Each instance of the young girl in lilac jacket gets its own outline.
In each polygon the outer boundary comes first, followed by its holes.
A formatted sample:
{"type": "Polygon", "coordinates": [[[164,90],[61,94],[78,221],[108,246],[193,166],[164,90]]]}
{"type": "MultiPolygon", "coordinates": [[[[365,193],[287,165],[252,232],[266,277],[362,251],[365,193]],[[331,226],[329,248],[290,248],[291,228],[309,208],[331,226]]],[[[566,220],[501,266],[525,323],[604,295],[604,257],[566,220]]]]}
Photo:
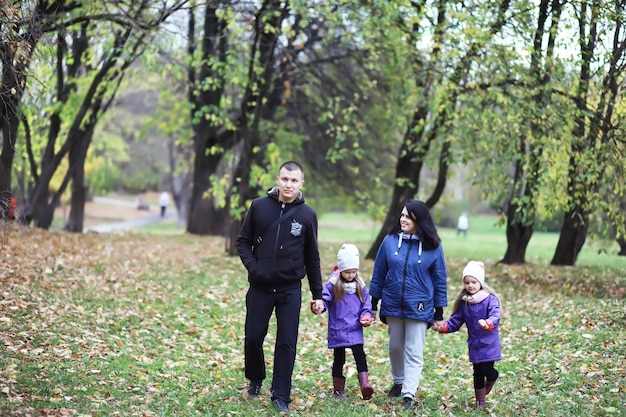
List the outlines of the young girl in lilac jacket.
{"type": "Polygon", "coordinates": [[[346,348],[350,348],[356,363],[361,393],[364,400],[368,400],[372,397],[373,389],[369,381],[368,367],[364,350],[364,327],[369,327],[374,321],[372,312],[371,299],[364,281],[359,275],[359,250],[354,244],[343,244],[338,252],[337,263],[329,280],[323,287],[322,297],[325,307],[328,311],[328,348],[333,349],[334,360],[332,365],[333,387],[333,397],[342,400],[346,400],[345,389],[345,377],[342,373],[346,358],[346,348]]]}
{"type": "Polygon", "coordinates": [[[449,320],[434,324],[433,329],[441,333],[449,333],[458,331],[465,322],[467,328],[469,357],[474,369],[474,385],[477,404],[479,408],[486,408],[485,397],[492,389],[498,377],[498,372],[494,367],[494,362],[501,359],[501,348],[499,334],[499,323],[501,315],[500,303],[496,293],[485,284],[485,273],[483,261],[469,261],[463,271],[463,279],[464,287],[455,301],[452,314],[449,320]]]}

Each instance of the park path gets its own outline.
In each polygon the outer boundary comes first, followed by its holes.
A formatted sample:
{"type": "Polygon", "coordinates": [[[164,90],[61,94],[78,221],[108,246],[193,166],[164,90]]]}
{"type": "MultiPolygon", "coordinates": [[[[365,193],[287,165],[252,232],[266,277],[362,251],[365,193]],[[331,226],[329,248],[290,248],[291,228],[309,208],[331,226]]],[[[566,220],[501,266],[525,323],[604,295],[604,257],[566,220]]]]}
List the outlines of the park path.
{"type": "MultiPolygon", "coordinates": [[[[169,207],[165,216],[161,217],[159,213],[149,216],[116,222],[106,223],[99,225],[89,227],[84,229],[83,232],[109,233],[117,231],[121,231],[131,229],[142,226],[156,223],[177,217],[177,209],[169,207]]],[[[128,206],[129,207],[137,207],[135,202],[105,197],[94,197],[94,202],[105,204],[128,206]]]]}

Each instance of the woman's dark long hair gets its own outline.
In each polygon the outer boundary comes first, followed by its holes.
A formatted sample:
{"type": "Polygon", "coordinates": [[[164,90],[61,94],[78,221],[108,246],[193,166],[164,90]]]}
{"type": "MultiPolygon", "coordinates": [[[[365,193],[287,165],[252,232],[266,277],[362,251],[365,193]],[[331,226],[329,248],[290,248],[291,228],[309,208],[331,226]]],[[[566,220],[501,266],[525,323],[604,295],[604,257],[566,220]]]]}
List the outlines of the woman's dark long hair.
{"type": "MultiPolygon", "coordinates": [[[[437,248],[441,241],[436,228],[433,218],[427,205],[423,201],[411,199],[407,201],[404,205],[410,216],[417,225],[417,233],[423,245],[424,250],[431,250],[437,248]]],[[[398,223],[390,229],[390,234],[396,234],[401,231],[399,220],[398,223]]]]}

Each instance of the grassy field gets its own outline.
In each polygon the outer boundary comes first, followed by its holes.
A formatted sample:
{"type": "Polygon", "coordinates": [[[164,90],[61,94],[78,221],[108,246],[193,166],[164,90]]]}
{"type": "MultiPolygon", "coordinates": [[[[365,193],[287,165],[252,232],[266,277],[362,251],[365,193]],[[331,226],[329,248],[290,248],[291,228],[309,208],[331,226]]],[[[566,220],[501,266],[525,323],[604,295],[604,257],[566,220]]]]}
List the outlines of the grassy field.
{"type": "MultiPolygon", "coordinates": [[[[0,416],[247,416],[274,415],[269,407],[268,381],[258,399],[246,401],[242,349],[246,278],[238,257],[225,256],[221,238],[187,236],[172,224],[160,224],[157,234],[143,232],[105,235],[91,234],[75,235],[0,225],[0,416]]],[[[386,328],[381,322],[366,330],[366,351],[375,393],[371,401],[360,400],[354,362],[350,356],[346,365],[348,401],[342,404],[332,398],[331,353],[326,347],[326,317],[311,315],[304,302],[291,408],[295,414],[310,416],[388,416],[392,415],[457,416],[472,414],[503,416],[626,416],[626,307],[624,301],[626,269],[618,256],[598,255],[593,247],[585,248],[578,266],[571,268],[548,267],[556,239],[552,236],[535,235],[529,248],[528,266],[498,266],[506,246],[502,229],[489,229],[490,219],[472,219],[468,238],[456,238],[454,230],[440,229],[448,262],[450,303],[461,288],[459,274],[468,258],[481,259],[487,263],[487,280],[500,293],[504,309],[501,331],[504,358],[496,366],[502,374],[493,394],[488,395],[488,411],[482,414],[473,409],[473,389],[464,331],[449,336],[428,332],[425,367],[418,393],[418,408],[404,413],[398,400],[384,396],[391,383],[386,348],[386,328]]],[[[379,229],[364,218],[329,215],[320,220],[320,244],[324,269],[329,273],[339,244],[344,241],[356,242],[364,253],[379,229]]],[[[270,377],[275,325],[273,320],[265,346],[270,377]]],[[[370,277],[372,260],[362,261],[362,276],[370,277]]],[[[310,298],[306,285],[302,288],[305,301],[310,298]]]]}
{"type": "MultiPolygon", "coordinates": [[[[477,216],[471,218],[471,229],[466,237],[456,235],[456,230],[449,228],[439,228],[439,233],[442,239],[447,258],[478,259],[494,265],[503,257],[506,250],[506,243],[505,229],[497,224],[497,218],[489,216],[477,216]]],[[[380,223],[358,214],[326,213],[320,219],[319,237],[322,244],[338,245],[345,241],[350,241],[358,244],[363,252],[367,251],[380,231],[380,223]]],[[[577,262],[578,266],[604,268],[626,268],[626,257],[616,255],[620,248],[615,241],[602,241],[589,238],[580,254],[577,262]]],[[[535,232],[527,248],[526,261],[530,265],[547,267],[554,253],[558,240],[558,233],[535,232]]],[[[184,230],[171,221],[139,227],[142,232],[154,234],[177,235],[183,234],[184,230]]]]}

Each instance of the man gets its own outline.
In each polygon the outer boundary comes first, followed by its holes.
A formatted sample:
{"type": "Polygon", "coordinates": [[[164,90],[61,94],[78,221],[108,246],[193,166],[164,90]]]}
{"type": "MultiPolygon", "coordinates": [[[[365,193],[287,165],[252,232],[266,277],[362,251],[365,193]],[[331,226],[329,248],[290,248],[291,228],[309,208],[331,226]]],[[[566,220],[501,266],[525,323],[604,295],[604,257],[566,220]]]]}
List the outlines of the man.
{"type": "Polygon", "coordinates": [[[249,208],[236,243],[239,255],[248,272],[249,287],[246,297],[245,348],[245,377],[249,379],[248,398],[252,399],[259,395],[266,372],[263,345],[271,316],[276,310],[277,331],[274,353],[274,367],[271,389],[272,406],[282,413],[289,413],[292,374],[295,361],[302,296],[302,279],[307,275],[312,296],[311,310],[318,314],[323,310],[322,283],[318,245],[318,221],[316,211],[306,204],[301,191],[304,180],[304,171],[301,165],[293,160],[281,164],[277,178],[277,186],[269,189],[266,196],[255,199],[249,208]]]}

